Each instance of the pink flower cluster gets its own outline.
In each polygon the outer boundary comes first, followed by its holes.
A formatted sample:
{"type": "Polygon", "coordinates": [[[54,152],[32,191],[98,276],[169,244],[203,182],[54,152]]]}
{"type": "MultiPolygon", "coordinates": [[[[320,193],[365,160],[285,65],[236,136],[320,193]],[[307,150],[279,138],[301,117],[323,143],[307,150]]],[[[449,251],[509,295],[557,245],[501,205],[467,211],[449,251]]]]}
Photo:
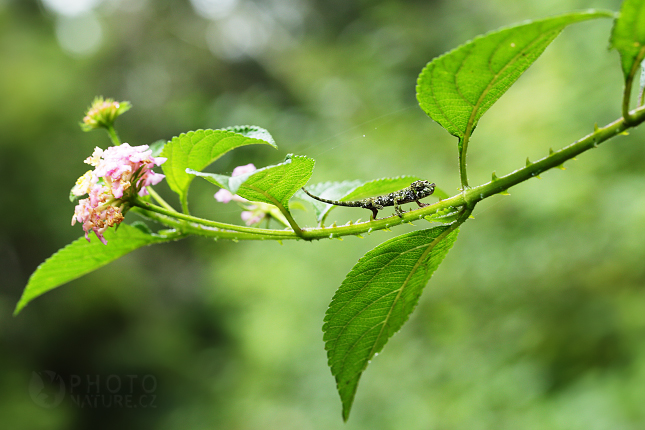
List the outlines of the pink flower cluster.
{"type": "Polygon", "coordinates": [[[148,195],[145,187],[159,183],[165,176],[152,171],[153,167],[164,163],[167,158],[159,157],[153,157],[147,145],[132,147],[126,143],[119,146],[111,147],[104,151],[97,147],[91,157],[86,158],[85,163],[92,165],[96,168],[87,172],[77,180],[76,184],[72,190],[72,194],[79,196],[89,194],[88,198],[79,201],[72,219],[72,226],[78,221],[83,224],[86,238],[89,242],[89,231],[93,231],[102,243],[108,244],[103,234],[107,228],[117,225],[124,219],[124,210],[128,210],[127,201],[137,195],[148,195]]]}
{"type": "MultiPolygon", "coordinates": [[[[245,221],[246,225],[251,225],[259,223],[265,216],[267,213],[256,205],[245,204],[244,206],[246,210],[241,213],[242,220],[245,221]]],[[[227,203],[231,201],[236,201],[242,203],[248,202],[248,200],[237,195],[234,195],[229,191],[223,188],[213,195],[218,202],[227,203]]],[[[258,169],[251,163],[246,165],[236,167],[233,171],[231,176],[237,176],[248,173],[251,173],[258,169]]]]}

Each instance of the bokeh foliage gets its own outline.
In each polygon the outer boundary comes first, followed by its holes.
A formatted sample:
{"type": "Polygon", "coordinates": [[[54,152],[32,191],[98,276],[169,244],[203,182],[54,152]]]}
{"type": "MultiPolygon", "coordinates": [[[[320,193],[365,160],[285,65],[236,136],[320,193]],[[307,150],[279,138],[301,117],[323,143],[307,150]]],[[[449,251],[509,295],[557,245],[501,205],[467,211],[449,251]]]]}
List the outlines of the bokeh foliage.
{"type": "MultiPolygon", "coordinates": [[[[16,319],[10,315],[31,271],[58,248],[82,235],[79,228],[68,227],[73,208],[67,199],[70,186],[88,167],[81,162],[95,146],[109,143],[100,133],[82,134],[77,126],[84,110],[96,94],[131,101],[135,108],[116,122],[123,140],[135,145],[167,139],[190,130],[250,123],[267,128],[281,151],[262,145],[236,150],[216,162],[212,172],[230,173],[235,166],[252,162],[259,167],[281,162],[287,152],[316,158],[315,182],[409,175],[428,178],[452,194],[458,184],[455,142],[419,109],[413,96],[416,77],[427,61],[481,33],[522,20],[591,7],[619,10],[619,1],[497,1],[371,2],[276,1],[264,4],[238,0],[232,16],[241,25],[260,19],[266,44],[235,39],[224,21],[203,17],[187,1],[103,2],[92,11],[104,38],[95,52],[73,53],[60,39],[76,22],[32,0],[0,1],[0,174],[5,185],[1,189],[0,270],[3,286],[0,298],[0,421],[9,428],[297,428],[598,429],[639,428],[645,424],[644,260],[643,130],[637,130],[569,163],[565,172],[550,172],[513,190],[511,197],[498,196],[481,204],[426,290],[413,317],[364,374],[349,424],[341,425],[335,384],[327,367],[320,326],[332,294],[355,261],[389,234],[315,243],[229,243],[194,239],[142,250],[36,300],[16,319]],[[46,370],[68,375],[155,374],[159,383],[157,409],[80,408],[66,401],[52,410],[35,405],[27,392],[32,372],[46,370]]],[[[504,174],[581,136],[619,116],[622,78],[618,53],[606,51],[610,21],[584,23],[566,30],[481,122],[468,159],[472,185],[489,180],[491,171],[504,174]]],[[[209,185],[196,180],[191,191],[194,212],[239,222],[239,210],[215,203],[209,185]]],[[[340,207],[329,215],[328,222],[358,218],[355,211],[340,207]]],[[[306,224],[316,223],[312,208],[296,215],[306,224]]]]}

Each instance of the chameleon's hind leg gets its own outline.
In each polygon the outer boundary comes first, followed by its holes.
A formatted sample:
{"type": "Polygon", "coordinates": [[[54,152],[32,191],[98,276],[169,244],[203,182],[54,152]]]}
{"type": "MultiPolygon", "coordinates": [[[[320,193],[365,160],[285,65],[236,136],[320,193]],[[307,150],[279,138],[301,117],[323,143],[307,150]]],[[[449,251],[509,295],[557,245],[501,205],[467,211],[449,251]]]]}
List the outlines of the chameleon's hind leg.
{"type": "Polygon", "coordinates": [[[394,208],[397,215],[401,218],[403,218],[403,214],[404,212],[400,207],[398,203],[399,200],[398,197],[394,197],[393,202],[394,208]]]}
{"type": "Polygon", "coordinates": [[[419,207],[425,207],[430,205],[425,203],[419,201],[419,200],[414,201],[417,203],[419,207]]]}

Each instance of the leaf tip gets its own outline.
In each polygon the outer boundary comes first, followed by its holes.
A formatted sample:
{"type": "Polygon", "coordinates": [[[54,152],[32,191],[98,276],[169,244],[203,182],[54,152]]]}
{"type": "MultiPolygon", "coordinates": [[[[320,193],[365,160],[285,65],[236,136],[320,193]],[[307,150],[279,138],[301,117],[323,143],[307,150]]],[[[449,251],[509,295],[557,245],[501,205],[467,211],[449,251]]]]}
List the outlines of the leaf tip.
{"type": "Polygon", "coordinates": [[[16,317],[26,305],[28,303],[24,303],[22,297],[17,304],[15,308],[13,313],[13,317],[16,317]]]}

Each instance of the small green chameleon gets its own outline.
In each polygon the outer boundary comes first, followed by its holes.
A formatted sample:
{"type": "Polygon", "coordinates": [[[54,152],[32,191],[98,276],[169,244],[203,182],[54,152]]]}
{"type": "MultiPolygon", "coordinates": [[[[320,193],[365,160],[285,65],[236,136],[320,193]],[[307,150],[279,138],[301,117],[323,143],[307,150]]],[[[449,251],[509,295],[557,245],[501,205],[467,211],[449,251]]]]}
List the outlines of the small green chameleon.
{"type": "Polygon", "coordinates": [[[393,206],[397,215],[401,217],[404,212],[399,205],[412,202],[416,202],[421,208],[429,205],[418,201],[421,199],[430,196],[435,191],[435,184],[425,180],[419,180],[412,183],[410,186],[398,191],[386,195],[371,197],[356,201],[337,201],[324,199],[311,194],[303,186],[302,190],[311,197],[319,201],[329,204],[340,206],[355,207],[359,207],[371,210],[373,215],[371,219],[376,219],[378,211],[388,206],[393,206]]]}

